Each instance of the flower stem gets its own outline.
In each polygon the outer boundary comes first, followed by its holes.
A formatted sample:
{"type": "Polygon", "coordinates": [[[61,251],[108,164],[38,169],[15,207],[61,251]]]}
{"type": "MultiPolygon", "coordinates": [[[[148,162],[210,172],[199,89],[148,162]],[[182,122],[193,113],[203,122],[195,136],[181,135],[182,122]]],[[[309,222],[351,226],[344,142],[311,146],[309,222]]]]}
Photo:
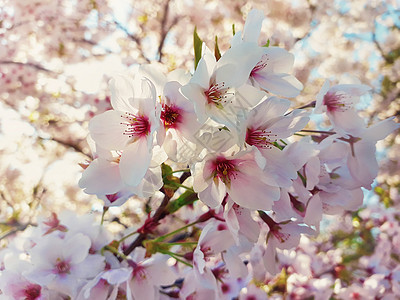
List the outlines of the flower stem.
{"type": "Polygon", "coordinates": [[[302,129],[304,130],[300,130],[300,132],[311,133],[324,134],[333,135],[337,133],[333,131],[324,131],[314,130],[310,130],[302,129]]]}
{"type": "Polygon", "coordinates": [[[190,169],[180,169],[182,170],[178,170],[170,172],[169,173],[164,175],[163,178],[164,179],[169,176],[175,173],[184,172],[190,172],[190,169]]]}
{"type": "Polygon", "coordinates": [[[177,256],[178,255],[174,253],[169,251],[165,251],[162,253],[166,254],[170,256],[179,262],[180,262],[190,267],[193,267],[193,265],[183,260],[177,256]]]}
{"type": "Polygon", "coordinates": [[[118,256],[126,260],[128,259],[128,257],[122,253],[121,253],[116,249],[113,247],[109,245],[106,245],[103,249],[111,252],[117,256],[118,256]]]}
{"type": "Polygon", "coordinates": [[[101,223],[99,224],[103,225],[104,221],[105,214],[108,210],[109,208],[105,206],[104,205],[101,219],[101,223]]]}
{"type": "Polygon", "coordinates": [[[123,237],[118,241],[120,243],[127,239],[128,238],[135,234],[137,234],[137,231],[133,231],[135,232],[130,233],[123,237]]]}
{"type": "Polygon", "coordinates": [[[196,220],[198,221],[193,222],[182,227],[165,235],[159,237],[155,239],[156,242],[160,242],[165,240],[166,238],[174,235],[179,232],[188,228],[200,222],[200,221],[196,220]]]}

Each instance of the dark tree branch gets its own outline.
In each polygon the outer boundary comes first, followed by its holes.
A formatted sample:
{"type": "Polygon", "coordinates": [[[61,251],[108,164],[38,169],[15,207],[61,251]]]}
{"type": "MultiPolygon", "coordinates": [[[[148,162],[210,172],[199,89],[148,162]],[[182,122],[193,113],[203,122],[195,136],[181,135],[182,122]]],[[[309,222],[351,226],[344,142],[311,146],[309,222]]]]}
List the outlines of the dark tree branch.
{"type": "Polygon", "coordinates": [[[144,54],[142,47],[141,40],[135,35],[129,32],[129,30],[124,26],[116,20],[113,21],[117,28],[118,28],[124,32],[131,40],[135,42],[139,50],[142,57],[142,58],[146,60],[146,62],[150,62],[150,61],[144,54]]]}
{"type": "Polygon", "coordinates": [[[33,63],[27,62],[27,63],[12,61],[0,61],[0,64],[4,64],[7,65],[11,64],[25,66],[31,67],[37,70],[46,72],[55,74],[56,72],[53,71],[45,68],[40,65],[33,63]]]}
{"type": "Polygon", "coordinates": [[[92,157],[88,154],[84,152],[82,148],[78,146],[78,145],[71,142],[64,141],[54,137],[45,138],[40,136],[37,138],[43,141],[47,141],[48,140],[56,142],[66,148],[71,148],[80,153],[84,155],[90,159],[92,159],[92,157]]]}
{"type": "MultiPolygon", "coordinates": [[[[157,222],[164,218],[167,214],[166,210],[165,210],[170,200],[170,197],[166,194],[168,194],[162,187],[160,191],[164,193],[164,198],[162,202],[152,217],[155,223],[156,222],[157,222]]],[[[124,255],[128,255],[137,247],[141,246],[143,242],[147,237],[147,233],[140,233],[138,237],[129,245],[129,247],[124,250],[124,255]]]]}
{"type": "Polygon", "coordinates": [[[168,27],[168,29],[166,26],[168,18],[170,0],[167,0],[164,7],[164,11],[163,18],[161,22],[161,34],[160,41],[158,49],[158,54],[159,56],[158,61],[161,62],[163,54],[163,49],[165,42],[166,37],[171,29],[172,27],[176,25],[178,21],[177,17],[174,18],[172,22],[168,27]]]}

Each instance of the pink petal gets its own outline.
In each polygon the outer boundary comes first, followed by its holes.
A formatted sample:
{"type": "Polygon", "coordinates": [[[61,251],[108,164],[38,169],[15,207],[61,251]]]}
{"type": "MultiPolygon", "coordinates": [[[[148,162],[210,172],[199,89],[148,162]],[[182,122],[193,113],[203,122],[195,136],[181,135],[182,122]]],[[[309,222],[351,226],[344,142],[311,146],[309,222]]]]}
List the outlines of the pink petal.
{"type": "Polygon", "coordinates": [[[266,184],[260,181],[256,177],[252,178],[246,174],[239,174],[231,183],[228,193],[231,196],[232,200],[241,206],[251,209],[271,210],[273,202],[278,200],[280,195],[280,191],[278,187],[274,187],[266,184]]]}

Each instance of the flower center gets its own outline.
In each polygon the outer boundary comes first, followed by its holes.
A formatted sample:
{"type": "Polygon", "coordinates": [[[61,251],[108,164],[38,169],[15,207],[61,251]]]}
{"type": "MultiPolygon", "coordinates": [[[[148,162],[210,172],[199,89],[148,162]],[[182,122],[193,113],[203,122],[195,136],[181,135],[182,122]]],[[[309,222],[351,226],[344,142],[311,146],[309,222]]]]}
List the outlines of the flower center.
{"type": "Polygon", "coordinates": [[[165,127],[168,128],[175,128],[182,122],[181,118],[180,109],[174,105],[169,106],[163,103],[162,108],[161,115],[161,119],[163,122],[165,127]]]}
{"type": "Polygon", "coordinates": [[[332,93],[328,93],[324,95],[323,104],[327,106],[327,111],[330,112],[343,112],[351,108],[352,108],[353,104],[351,102],[345,101],[349,99],[347,95],[346,94],[332,93]]]}
{"type": "Polygon", "coordinates": [[[264,54],[261,58],[259,62],[258,62],[252,70],[250,74],[250,77],[255,77],[259,71],[263,70],[268,64],[269,58],[268,56],[264,54]]]}
{"type": "Polygon", "coordinates": [[[59,274],[69,274],[70,272],[70,264],[67,262],[58,258],[57,261],[56,268],[56,272],[59,274]]]}
{"type": "Polygon", "coordinates": [[[112,203],[119,199],[119,193],[117,192],[118,193],[110,194],[105,195],[108,200],[112,203]]]}
{"type": "Polygon", "coordinates": [[[204,92],[205,95],[207,99],[208,104],[213,104],[218,108],[223,108],[223,104],[227,103],[228,101],[228,95],[232,95],[232,93],[228,93],[229,87],[226,87],[224,82],[220,82],[222,83],[215,83],[210,86],[209,89],[204,92]]]}
{"type": "Polygon", "coordinates": [[[144,266],[134,263],[136,262],[130,261],[129,265],[133,268],[132,272],[133,278],[140,279],[146,279],[146,271],[144,266]]]}
{"type": "Polygon", "coordinates": [[[137,116],[133,114],[126,112],[125,115],[121,115],[122,118],[126,120],[126,122],[122,122],[119,124],[126,125],[126,128],[123,133],[124,135],[128,135],[129,138],[139,138],[145,136],[147,136],[150,132],[150,125],[148,117],[143,115],[139,115],[137,116]]]}
{"type": "Polygon", "coordinates": [[[281,232],[279,231],[280,227],[279,229],[271,229],[271,232],[280,243],[284,243],[286,241],[290,238],[290,234],[281,232]]]}
{"type": "Polygon", "coordinates": [[[24,295],[26,300],[34,300],[38,298],[41,294],[41,286],[37,284],[29,284],[24,291],[24,295]]]}
{"type": "Polygon", "coordinates": [[[272,133],[272,132],[267,130],[257,129],[247,128],[246,136],[245,140],[247,144],[256,146],[258,148],[271,149],[274,142],[276,142],[277,135],[272,133]]]}
{"type": "Polygon", "coordinates": [[[224,184],[229,185],[232,179],[235,179],[237,175],[237,169],[233,161],[232,160],[228,160],[222,157],[220,157],[215,161],[215,165],[214,178],[219,178],[224,184]]]}

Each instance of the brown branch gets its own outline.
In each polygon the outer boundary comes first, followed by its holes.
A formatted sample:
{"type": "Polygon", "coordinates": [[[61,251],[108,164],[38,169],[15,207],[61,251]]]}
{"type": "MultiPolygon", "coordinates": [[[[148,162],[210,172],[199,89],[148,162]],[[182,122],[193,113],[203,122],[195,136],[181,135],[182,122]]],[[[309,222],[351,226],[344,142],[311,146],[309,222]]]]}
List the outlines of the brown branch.
{"type": "Polygon", "coordinates": [[[57,73],[53,71],[45,68],[40,65],[33,63],[27,62],[27,63],[12,61],[0,61],[0,64],[6,64],[4,65],[11,64],[25,66],[31,67],[37,69],[37,70],[46,72],[51,73],[57,73]]]}
{"type": "Polygon", "coordinates": [[[118,28],[122,30],[130,39],[136,43],[142,57],[143,58],[149,63],[150,61],[144,54],[144,52],[142,48],[142,44],[140,38],[139,38],[135,35],[129,32],[129,30],[124,26],[116,20],[114,18],[113,22],[117,27],[118,28]]]}
{"type": "MultiPolygon", "coordinates": [[[[152,217],[153,221],[157,222],[164,218],[164,217],[168,215],[168,213],[166,210],[166,208],[170,200],[170,198],[164,188],[162,188],[159,190],[165,194],[164,198],[162,202],[152,217]]],[[[141,246],[143,242],[147,237],[147,233],[140,233],[138,237],[130,244],[128,248],[125,249],[123,253],[127,256],[128,255],[137,247],[141,246]]]]}
{"type": "Polygon", "coordinates": [[[26,223],[28,224],[17,225],[19,226],[7,232],[0,236],[0,240],[2,240],[9,236],[14,234],[18,232],[19,231],[23,231],[30,225],[34,225],[30,223],[26,223]]]}
{"type": "Polygon", "coordinates": [[[71,148],[78,152],[79,152],[86,156],[90,159],[92,159],[92,157],[88,154],[84,152],[82,148],[81,148],[76,144],[70,142],[64,141],[54,137],[45,138],[40,136],[37,138],[43,141],[44,141],[48,140],[56,142],[66,148],[71,148]]]}
{"type": "Polygon", "coordinates": [[[164,13],[163,18],[161,22],[161,36],[159,45],[158,50],[158,54],[159,56],[158,61],[161,62],[163,54],[163,49],[165,42],[166,37],[168,33],[171,29],[174,26],[178,23],[178,19],[176,16],[166,30],[166,25],[168,18],[170,0],[167,0],[164,7],[164,13]]]}
{"type": "MultiPolygon", "coordinates": [[[[372,34],[372,40],[375,45],[380,53],[382,57],[388,65],[389,63],[390,65],[390,61],[389,59],[384,52],[382,48],[376,38],[376,31],[373,31],[372,34]]],[[[376,27],[376,20],[374,22],[376,27]]]]}

